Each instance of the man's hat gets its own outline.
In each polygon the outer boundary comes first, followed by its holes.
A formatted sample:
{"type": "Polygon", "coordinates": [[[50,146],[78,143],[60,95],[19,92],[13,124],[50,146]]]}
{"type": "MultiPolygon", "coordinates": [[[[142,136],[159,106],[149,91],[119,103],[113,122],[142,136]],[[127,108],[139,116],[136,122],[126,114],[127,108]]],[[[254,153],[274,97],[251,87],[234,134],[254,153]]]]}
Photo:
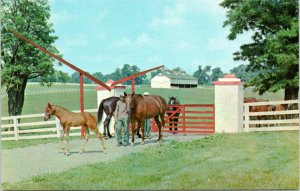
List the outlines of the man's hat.
{"type": "Polygon", "coordinates": [[[149,95],[149,92],[143,92],[145,93],[142,95],[147,96],[149,95]]]}

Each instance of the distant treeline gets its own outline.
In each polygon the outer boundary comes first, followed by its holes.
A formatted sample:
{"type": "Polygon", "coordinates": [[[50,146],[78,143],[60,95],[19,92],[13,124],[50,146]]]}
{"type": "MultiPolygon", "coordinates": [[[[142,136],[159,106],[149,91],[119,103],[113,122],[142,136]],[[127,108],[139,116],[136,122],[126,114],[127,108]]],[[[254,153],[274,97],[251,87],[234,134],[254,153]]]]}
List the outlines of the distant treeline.
{"type": "MultiPolygon", "coordinates": [[[[199,64],[197,72],[196,70],[192,75],[197,79],[199,85],[211,85],[215,81],[222,77],[226,74],[218,67],[213,68],[212,66],[208,65],[203,68],[199,64]]],[[[113,72],[109,74],[104,74],[100,72],[96,72],[91,75],[103,82],[105,82],[111,79],[115,81],[129,76],[140,72],[142,70],[135,65],[132,66],[128,64],[124,64],[122,68],[118,68],[113,72]]],[[[56,70],[54,75],[48,76],[48,78],[51,82],[74,83],[79,83],[80,80],[78,72],[75,72],[70,75],[68,73],[60,71],[61,70],[56,70]]],[[[230,70],[230,73],[235,74],[235,76],[246,82],[248,81],[260,73],[260,71],[252,72],[246,71],[246,65],[240,65],[230,70]]],[[[148,75],[143,75],[135,78],[135,85],[143,85],[150,84],[151,78],[158,74],[161,70],[156,71],[152,72],[148,75]]],[[[182,74],[186,74],[188,73],[179,67],[171,69],[163,69],[163,70],[173,72],[178,74],[178,73],[182,74]]],[[[29,82],[42,82],[42,80],[39,76],[38,78],[34,78],[29,80],[29,82]]],[[[83,82],[86,84],[90,84],[95,83],[89,79],[85,77],[83,82]]],[[[132,81],[128,81],[123,83],[125,85],[130,85],[132,81]]]]}

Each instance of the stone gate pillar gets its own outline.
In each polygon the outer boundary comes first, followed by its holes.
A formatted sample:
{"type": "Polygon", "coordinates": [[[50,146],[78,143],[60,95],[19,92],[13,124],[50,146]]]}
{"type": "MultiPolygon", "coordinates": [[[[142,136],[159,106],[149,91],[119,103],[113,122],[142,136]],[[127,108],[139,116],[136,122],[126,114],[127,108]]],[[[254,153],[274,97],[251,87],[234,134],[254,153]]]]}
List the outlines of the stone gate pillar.
{"type": "Polygon", "coordinates": [[[224,76],[224,78],[219,78],[219,81],[214,82],[215,88],[214,86],[215,92],[215,133],[235,133],[242,132],[243,124],[243,101],[244,97],[243,86],[243,82],[238,78],[236,78],[234,74],[229,74],[224,76]]]}

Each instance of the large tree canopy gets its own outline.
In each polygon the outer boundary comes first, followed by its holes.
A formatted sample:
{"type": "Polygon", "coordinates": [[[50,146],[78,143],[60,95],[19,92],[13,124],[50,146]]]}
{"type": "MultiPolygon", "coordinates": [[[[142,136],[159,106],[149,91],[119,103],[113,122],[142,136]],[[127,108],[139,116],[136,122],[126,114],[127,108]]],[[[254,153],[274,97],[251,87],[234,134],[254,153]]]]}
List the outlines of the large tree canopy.
{"type": "Polygon", "coordinates": [[[1,64],[1,74],[2,86],[5,86],[8,96],[8,111],[9,115],[19,115],[21,114],[24,101],[24,93],[28,79],[39,77],[42,79],[42,82],[49,82],[51,77],[55,71],[53,67],[53,59],[48,56],[24,41],[15,37],[14,35],[10,33],[10,29],[16,31],[30,39],[45,48],[54,53],[58,53],[57,49],[54,47],[54,43],[57,38],[53,33],[52,25],[49,21],[50,15],[50,9],[47,0],[2,0],[2,34],[1,53],[2,57],[1,64]]]}
{"type": "Polygon", "coordinates": [[[227,18],[224,22],[224,26],[230,26],[230,32],[228,36],[229,40],[234,40],[240,34],[246,31],[253,32],[251,43],[242,45],[239,52],[234,53],[234,59],[248,61],[249,63],[247,70],[254,72],[258,70],[263,71],[253,78],[246,84],[249,86],[254,86],[256,91],[260,94],[262,94],[267,91],[275,92],[281,89],[285,89],[285,100],[298,98],[299,82],[299,63],[299,51],[298,38],[299,34],[298,25],[298,0],[245,0],[241,1],[237,0],[224,0],[220,5],[227,9],[227,18]]]}

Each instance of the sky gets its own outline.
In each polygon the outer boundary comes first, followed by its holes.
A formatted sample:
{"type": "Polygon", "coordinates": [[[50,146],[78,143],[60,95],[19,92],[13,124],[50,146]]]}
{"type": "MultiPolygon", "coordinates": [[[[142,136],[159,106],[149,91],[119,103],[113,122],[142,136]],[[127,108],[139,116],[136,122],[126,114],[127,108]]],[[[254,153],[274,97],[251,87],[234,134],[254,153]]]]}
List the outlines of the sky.
{"type": "MultiPolygon", "coordinates": [[[[55,44],[65,60],[87,72],[91,73],[100,72],[107,74],[114,72],[116,68],[121,67],[125,64],[135,65],[139,67],[141,71],[162,65],[169,69],[179,67],[191,74],[197,70],[199,65],[203,67],[210,65],[213,67],[220,67],[224,73],[241,64],[247,64],[244,62],[237,62],[233,60],[233,53],[239,50],[240,45],[250,41],[250,36],[244,35],[231,42],[226,38],[229,33],[229,27],[223,28],[223,23],[226,18],[226,10],[219,6],[219,0],[49,0],[51,15],[50,22],[53,24],[54,34],[59,37],[55,44]]],[[[65,66],[57,68],[70,74],[75,72],[65,66]]]]}

